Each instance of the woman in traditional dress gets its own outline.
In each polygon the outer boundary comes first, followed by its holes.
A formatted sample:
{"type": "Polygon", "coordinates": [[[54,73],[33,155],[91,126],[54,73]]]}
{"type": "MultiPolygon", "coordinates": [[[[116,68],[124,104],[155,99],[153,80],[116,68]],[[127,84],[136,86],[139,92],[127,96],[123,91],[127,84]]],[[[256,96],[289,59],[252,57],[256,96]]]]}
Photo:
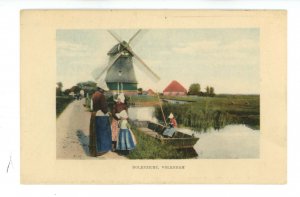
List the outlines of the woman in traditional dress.
{"type": "Polygon", "coordinates": [[[120,119],[115,115],[118,113],[119,113],[124,110],[127,112],[128,109],[126,104],[125,103],[125,97],[123,93],[120,93],[117,98],[116,102],[112,110],[112,117],[113,117],[111,126],[112,132],[112,150],[114,151],[116,147],[116,142],[118,138],[118,130],[119,132],[118,122],[120,119]]]}
{"type": "Polygon", "coordinates": [[[104,94],[104,90],[100,88],[98,88],[96,92],[93,95],[91,101],[91,106],[92,110],[90,124],[90,143],[89,148],[91,156],[99,156],[111,150],[111,130],[108,112],[108,105],[104,94]]]}
{"type": "Polygon", "coordinates": [[[119,113],[115,115],[120,119],[119,124],[120,129],[119,131],[117,143],[116,150],[123,154],[128,154],[129,152],[129,151],[134,149],[136,145],[136,141],[134,136],[130,129],[130,126],[127,120],[128,118],[127,112],[124,110],[119,113]]]}

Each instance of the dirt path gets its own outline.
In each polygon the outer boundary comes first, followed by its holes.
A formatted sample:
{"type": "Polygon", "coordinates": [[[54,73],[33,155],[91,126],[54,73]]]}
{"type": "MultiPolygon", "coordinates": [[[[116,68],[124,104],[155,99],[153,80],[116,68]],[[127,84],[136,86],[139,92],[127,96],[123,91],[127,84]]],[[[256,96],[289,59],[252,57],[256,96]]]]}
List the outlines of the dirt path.
{"type": "Polygon", "coordinates": [[[57,129],[56,134],[56,155],[58,159],[126,159],[126,158],[117,154],[118,153],[110,152],[98,157],[89,157],[89,150],[88,146],[89,142],[89,128],[90,114],[83,105],[85,100],[83,99],[79,101],[76,100],[70,104],[68,106],[57,119],[57,123],[56,125],[57,129]]]}

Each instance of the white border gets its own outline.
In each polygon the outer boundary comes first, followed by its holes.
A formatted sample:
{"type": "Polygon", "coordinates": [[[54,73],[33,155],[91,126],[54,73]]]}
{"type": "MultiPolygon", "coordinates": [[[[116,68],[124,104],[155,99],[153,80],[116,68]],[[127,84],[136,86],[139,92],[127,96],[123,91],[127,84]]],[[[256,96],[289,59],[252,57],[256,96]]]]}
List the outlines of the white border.
{"type": "Polygon", "coordinates": [[[1,192],[3,196],[21,196],[27,195],[31,197],[50,196],[70,196],[74,197],[79,196],[94,195],[101,196],[105,195],[140,196],[155,196],[159,195],[178,196],[192,195],[213,196],[217,196],[224,195],[249,197],[258,196],[299,196],[300,192],[299,184],[300,180],[300,159],[299,155],[300,147],[300,134],[298,110],[300,107],[300,98],[299,91],[300,79],[299,75],[300,59],[300,27],[299,23],[300,13],[300,2],[296,1],[258,0],[234,0],[206,0],[202,1],[190,0],[168,0],[161,2],[154,0],[140,1],[142,0],[94,1],[24,1],[18,1],[0,0],[0,85],[5,88],[1,88],[0,105],[0,153],[1,157],[0,164],[0,176],[1,192]],[[28,186],[19,184],[20,161],[19,156],[20,128],[19,81],[19,13],[20,9],[41,9],[46,9],[284,9],[288,10],[288,185],[281,185],[179,185],[142,185],[120,186],[105,186],[101,185],[95,186],[28,186]],[[12,162],[7,174],[7,167],[11,157],[12,162]]]}

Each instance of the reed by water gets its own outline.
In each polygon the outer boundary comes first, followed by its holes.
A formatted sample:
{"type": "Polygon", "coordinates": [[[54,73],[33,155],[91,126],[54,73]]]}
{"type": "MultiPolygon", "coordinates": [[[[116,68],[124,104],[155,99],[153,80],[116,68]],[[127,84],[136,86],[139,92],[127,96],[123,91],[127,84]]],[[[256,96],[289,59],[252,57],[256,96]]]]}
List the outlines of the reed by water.
{"type": "MultiPolygon", "coordinates": [[[[189,127],[196,130],[205,131],[209,128],[219,129],[224,127],[230,124],[245,124],[253,128],[258,129],[260,123],[259,119],[260,115],[259,104],[259,96],[255,95],[251,96],[223,96],[210,98],[208,97],[202,97],[195,99],[195,102],[183,104],[177,104],[163,103],[163,109],[166,116],[172,112],[174,114],[178,124],[187,127],[189,127]]],[[[160,107],[155,107],[155,115],[158,120],[163,121],[163,118],[160,107]]],[[[177,97],[179,99],[185,99],[181,98],[177,97]]]]}

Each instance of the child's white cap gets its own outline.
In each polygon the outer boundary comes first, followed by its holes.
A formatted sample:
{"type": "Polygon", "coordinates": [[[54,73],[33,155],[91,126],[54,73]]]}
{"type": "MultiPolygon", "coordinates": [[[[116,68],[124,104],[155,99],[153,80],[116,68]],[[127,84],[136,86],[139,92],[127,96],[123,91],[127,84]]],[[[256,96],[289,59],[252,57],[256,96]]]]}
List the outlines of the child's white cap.
{"type": "Polygon", "coordinates": [[[173,118],[174,118],[173,112],[172,114],[171,112],[168,118],[172,119],[173,118]]]}
{"type": "Polygon", "coordinates": [[[116,115],[120,120],[120,118],[127,119],[128,118],[128,114],[127,114],[126,110],[122,110],[121,112],[116,114],[116,115]]]}

